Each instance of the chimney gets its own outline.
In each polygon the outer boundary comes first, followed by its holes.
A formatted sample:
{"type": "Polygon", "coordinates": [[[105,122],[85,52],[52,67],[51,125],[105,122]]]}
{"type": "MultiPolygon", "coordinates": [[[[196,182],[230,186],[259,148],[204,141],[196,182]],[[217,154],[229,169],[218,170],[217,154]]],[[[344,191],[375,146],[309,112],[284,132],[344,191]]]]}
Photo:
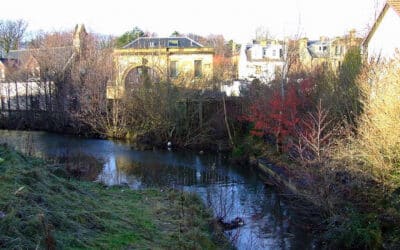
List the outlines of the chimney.
{"type": "Polygon", "coordinates": [[[349,37],[350,39],[354,39],[355,37],[356,31],[357,30],[353,29],[349,31],[349,37]]]}
{"type": "Polygon", "coordinates": [[[75,27],[74,35],[73,36],[73,44],[75,51],[79,54],[81,54],[84,49],[85,45],[85,41],[87,36],[87,33],[84,24],[77,24],[75,27]]]}
{"type": "Polygon", "coordinates": [[[233,40],[231,50],[232,55],[236,55],[236,44],[233,40]]]}
{"type": "Polygon", "coordinates": [[[298,40],[299,49],[301,49],[299,50],[303,49],[307,48],[307,44],[308,40],[307,38],[302,38],[298,40]]]}

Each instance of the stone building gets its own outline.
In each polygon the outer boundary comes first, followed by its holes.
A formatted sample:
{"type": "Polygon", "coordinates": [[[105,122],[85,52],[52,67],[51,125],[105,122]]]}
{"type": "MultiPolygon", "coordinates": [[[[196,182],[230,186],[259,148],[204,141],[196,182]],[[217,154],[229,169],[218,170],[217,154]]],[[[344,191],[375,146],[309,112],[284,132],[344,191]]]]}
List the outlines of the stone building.
{"type": "Polygon", "coordinates": [[[183,88],[192,89],[203,89],[208,88],[213,76],[213,63],[214,49],[205,47],[199,43],[187,37],[175,37],[161,38],[141,37],[124,46],[122,49],[116,49],[113,54],[114,58],[116,72],[116,76],[114,80],[107,88],[107,99],[118,99],[135,88],[149,82],[170,82],[183,88]]]}
{"type": "Polygon", "coordinates": [[[310,69],[314,67],[321,66],[330,67],[335,70],[340,68],[345,56],[346,52],[352,47],[359,47],[362,41],[362,38],[356,37],[356,30],[352,30],[346,35],[341,37],[337,37],[333,38],[322,37],[318,40],[309,40],[306,38],[302,38],[298,40],[298,46],[300,62],[306,69],[310,69]]]}

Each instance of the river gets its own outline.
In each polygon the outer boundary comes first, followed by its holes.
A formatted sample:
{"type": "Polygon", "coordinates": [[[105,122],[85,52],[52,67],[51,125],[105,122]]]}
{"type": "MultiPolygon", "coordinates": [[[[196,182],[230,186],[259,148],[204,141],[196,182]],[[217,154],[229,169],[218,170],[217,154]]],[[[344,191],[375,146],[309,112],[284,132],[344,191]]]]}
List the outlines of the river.
{"type": "Polygon", "coordinates": [[[46,158],[71,157],[78,155],[88,155],[97,159],[101,162],[101,170],[96,173],[95,179],[108,185],[129,185],[131,189],[152,188],[174,188],[196,193],[213,212],[215,217],[222,216],[228,221],[237,217],[242,217],[246,223],[243,227],[226,232],[227,236],[238,249],[313,249],[315,242],[313,235],[304,219],[275,188],[264,184],[253,171],[248,168],[231,166],[228,162],[227,157],[222,154],[201,154],[193,152],[166,150],[142,151],[134,150],[129,144],[119,141],[92,139],[85,139],[72,136],[55,134],[44,132],[0,130],[0,143],[5,142],[23,152],[46,158]]]}

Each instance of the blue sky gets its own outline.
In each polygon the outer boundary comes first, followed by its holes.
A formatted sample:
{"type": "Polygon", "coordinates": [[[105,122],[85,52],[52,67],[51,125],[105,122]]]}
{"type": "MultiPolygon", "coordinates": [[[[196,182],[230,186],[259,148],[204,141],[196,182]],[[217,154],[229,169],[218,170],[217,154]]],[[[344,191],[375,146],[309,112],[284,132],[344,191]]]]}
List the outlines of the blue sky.
{"type": "Polygon", "coordinates": [[[42,30],[47,31],[72,29],[76,23],[84,23],[89,31],[106,34],[119,35],[135,26],[150,31],[155,32],[160,36],[167,36],[175,30],[184,33],[196,33],[201,35],[216,34],[223,34],[226,39],[233,39],[239,42],[248,41],[255,33],[256,27],[262,27],[277,37],[300,35],[314,39],[320,36],[333,36],[342,35],[354,27],[361,33],[365,33],[374,19],[375,15],[382,7],[384,0],[250,0],[243,1],[221,0],[184,1],[172,0],[144,0],[140,1],[126,0],[99,1],[77,0],[19,0],[2,2],[2,10],[0,14],[0,19],[25,19],[29,24],[29,31],[42,30]]]}

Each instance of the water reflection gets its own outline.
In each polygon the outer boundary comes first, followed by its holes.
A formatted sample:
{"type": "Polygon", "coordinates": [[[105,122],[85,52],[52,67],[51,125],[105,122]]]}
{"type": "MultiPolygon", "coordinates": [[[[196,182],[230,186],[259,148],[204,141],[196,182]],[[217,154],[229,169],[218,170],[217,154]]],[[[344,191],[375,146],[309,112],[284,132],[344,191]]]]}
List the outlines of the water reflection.
{"type": "Polygon", "coordinates": [[[47,158],[55,157],[72,156],[79,154],[95,157],[105,165],[96,179],[108,185],[125,184],[134,189],[139,189],[149,187],[171,187],[197,193],[201,197],[205,204],[211,208],[215,216],[223,217],[229,221],[240,215],[245,221],[245,226],[235,230],[228,231],[227,235],[239,249],[311,249],[313,245],[312,235],[301,227],[302,223],[297,214],[289,208],[273,188],[267,187],[253,174],[247,169],[235,168],[229,165],[223,155],[199,155],[191,153],[183,153],[167,151],[136,151],[131,149],[129,145],[123,143],[106,140],[82,139],[73,137],[40,132],[0,131],[0,142],[6,142],[24,152],[47,158]]]}
{"type": "Polygon", "coordinates": [[[99,176],[99,180],[109,185],[124,184],[130,185],[132,181],[135,182],[134,188],[159,187],[170,187],[177,188],[185,186],[206,186],[212,184],[220,184],[233,182],[235,175],[231,178],[222,171],[220,167],[216,167],[217,161],[203,161],[199,156],[193,155],[193,161],[186,160],[185,166],[175,158],[173,152],[158,152],[152,154],[165,154],[164,157],[159,157],[159,160],[152,161],[144,160],[143,156],[122,154],[120,155],[116,154],[109,157],[102,172],[99,176]],[[129,177],[134,177],[133,179],[129,177]]]}

